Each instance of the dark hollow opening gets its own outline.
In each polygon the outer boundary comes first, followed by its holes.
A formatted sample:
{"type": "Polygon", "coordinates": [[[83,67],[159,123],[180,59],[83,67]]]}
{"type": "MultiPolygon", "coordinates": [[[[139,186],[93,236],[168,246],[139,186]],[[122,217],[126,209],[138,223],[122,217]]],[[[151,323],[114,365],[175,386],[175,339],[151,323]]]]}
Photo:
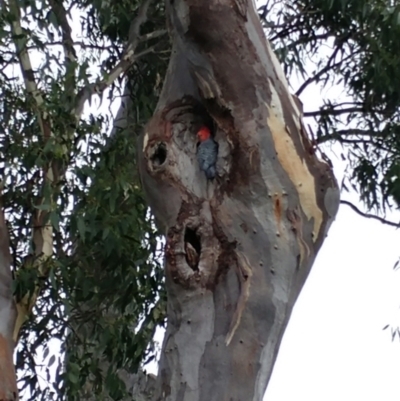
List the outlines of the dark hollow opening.
{"type": "Polygon", "coordinates": [[[167,149],[165,143],[162,142],[158,144],[156,149],[151,158],[153,165],[157,166],[161,166],[165,162],[167,155],[167,149]]]}
{"type": "Polygon", "coordinates": [[[184,236],[184,240],[186,253],[186,260],[189,266],[194,270],[198,270],[198,266],[201,252],[201,244],[200,237],[197,233],[196,230],[186,227],[184,236]]]}
{"type": "Polygon", "coordinates": [[[186,227],[185,231],[184,240],[185,242],[190,243],[199,255],[200,255],[201,251],[201,244],[200,237],[195,230],[192,229],[188,227],[186,227]]]}

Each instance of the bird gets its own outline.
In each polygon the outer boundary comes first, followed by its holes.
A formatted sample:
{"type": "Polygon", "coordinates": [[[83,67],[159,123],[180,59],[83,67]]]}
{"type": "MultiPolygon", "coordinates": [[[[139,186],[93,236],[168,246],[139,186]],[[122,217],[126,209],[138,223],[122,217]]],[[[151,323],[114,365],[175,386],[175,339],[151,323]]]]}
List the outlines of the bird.
{"type": "Polygon", "coordinates": [[[198,253],[191,243],[185,241],[185,255],[186,261],[191,268],[195,271],[198,270],[199,259],[199,255],[198,253]]]}
{"type": "Polygon", "coordinates": [[[216,165],[218,153],[218,144],[212,137],[210,129],[206,126],[202,126],[197,133],[197,137],[199,141],[197,147],[197,158],[199,165],[200,169],[204,172],[207,178],[211,180],[215,178],[216,174],[216,165]]]}

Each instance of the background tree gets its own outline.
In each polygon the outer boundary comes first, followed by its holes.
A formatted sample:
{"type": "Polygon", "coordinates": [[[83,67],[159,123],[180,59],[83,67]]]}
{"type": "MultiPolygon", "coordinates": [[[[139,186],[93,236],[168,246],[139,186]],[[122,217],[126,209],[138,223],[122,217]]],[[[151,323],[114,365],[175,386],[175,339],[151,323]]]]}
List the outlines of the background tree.
{"type": "Polygon", "coordinates": [[[284,64],[286,75],[297,73],[305,80],[295,92],[299,97],[310,84],[321,83],[324,87],[339,84],[344,86],[346,93],[339,99],[325,99],[323,107],[319,110],[306,111],[303,116],[315,119],[318,127],[314,139],[317,144],[338,141],[346,148],[351,168],[346,179],[360,194],[361,199],[369,210],[384,211],[386,207],[398,208],[399,202],[399,110],[400,96],[399,87],[400,77],[398,69],[400,44],[394,38],[400,31],[399,17],[400,9],[398,3],[391,1],[295,1],[282,7],[278,2],[269,2],[260,8],[262,23],[270,31],[276,52],[284,64]],[[316,68],[311,72],[303,67],[308,62],[316,68]],[[321,51],[322,47],[329,45],[329,50],[321,51]]]}
{"type": "MultiPolygon", "coordinates": [[[[17,369],[21,371],[20,391],[32,399],[46,399],[65,386],[71,398],[90,376],[99,379],[92,392],[102,392],[105,385],[114,395],[123,390],[115,390],[115,374],[119,365],[104,373],[97,362],[104,353],[111,361],[124,355],[122,363],[129,369],[136,368],[145,354],[152,336],[152,322],[162,322],[164,313],[154,306],[160,298],[159,291],[161,283],[154,229],[134,177],[134,144],[127,146],[127,131],[138,129],[151,110],[151,98],[157,95],[156,80],[152,89],[139,87],[140,80],[152,77],[152,53],[163,50],[166,42],[158,40],[166,31],[155,29],[163,13],[159,4],[149,10],[150,1],[139,4],[130,4],[129,20],[123,9],[106,9],[102,18],[98,17],[100,4],[53,2],[38,4],[5,3],[2,11],[4,72],[2,86],[3,95],[2,174],[5,185],[3,200],[11,237],[18,317],[13,340],[20,336],[17,354],[17,369]],[[114,97],[121,89],[122,75],[140,56],[148,58],[134,68],[140,112],[127,129],[116,129],[112,139],[108,136],[109,117],[93,112],[82,115],[84,103],[95,95],[114,97]],[[66,330],[71,331],[68,340],[76,350],[85,349],[84,353],[69,353],[65,374],[59,359],[56,376],[51,379],[47,368],[47,380],[54,380],[54,386],[41,391],[35,357],[39,345],[44,346],[50,338],[66,339],[66,330]],[[122,28],[122,13],[128,24],[124,30],[127,40],[110,42],[101,31],[106,31],[110,37],[116,34],[109,23],[120,12],[118,25],[122,28]],[[76,21],[86,11],[81,28],[83,39],[79,39],[71,27],[71,17],[76,21]],[[125,313],[120,319],[100,318],[101,314],[111,308],[125,313]],[[142,322],[142,328],[128,345],[128,330],[137,327],[142,322]],[[122,349],[117,350],[109,339],[124,337],[122,349]],[[86,331],[80,329],[82,320],[91,328],[86,331]],[[25,82],[21,78],[15,67],[21,67],[25,82]],[[53,175],[46,181],[45,177],[50,168],[53,175]],[[110,260],[117,261],[117,266],[109,267],[110,260]],[[28,316],[23,331],[19,332],[21,325],[28,316]],[[93,257],[99,270],[93,270],[93,257]],[[122,157],[129,162],[120,165],[122,157]],[[113,221],[119,221],[122,225],[115,226],[113,221]],[[119,165],[118,176],[114,168],[119,165]],[[78,341],[82,348],[74,347],[78,341]],[[46,128],[46,138],[41,131],[46,128]],[[147,19],[147,13],[154,17],[147,19]]],[[[51,367],[57,359],[45,348],[44,355],[51,367]]],[[[162,60],[157,72],[162,72],[162,60]]]]}
{"type": "MultiPolygon", "coordinates": [[[[2,173],[4,180],[3,202],[11,239],[16,298],[19,306],[19,324],[29,315],[20,335],[16,367],[22,372],[20,388],[29,388],[32,399],[47,398],[62,385],[68,389],[68,397],[73,399],[85,383],[94,395],[121,399],[125,386],[117,374],[123,366],[131,374],[149,356],[147,345],[152,336],[154,324],[163,321],[163,304],[155,308],[162,282],[158,265],[156,235],[135,176],[136,134],[153,112],[168,59],[168,43],[165,36],[159,36],[164,28],[163,2],[151,5],[141,31],[143,41],[138,42],[137,54],[142,56],[129,72],[122,119],[109,140],[109,118],[91,109],[77,125],[73,110],[78,97],[104,89],[100,76],[109,77],[111,71],[125,71],[132,63],[124,64],[122,70],[114,69],[121,57],[125,43],[135,44],[133,17],[137,16],[139,5],[128,2],[106,5],[102,2],[50,2],[39,3],[2,3],[2,114],[4,131],[1,135],[2,173]],[[66,375],[59,367],[53,388],[41,392],[36,373],[35,349],[53,336],[64,340],[67,327],[74,327],[68,340],[69,347],[66,375]],[[29,55],[33,64],[33,77],[43,99],[35,92],[25,55],[29,55]],[[19,63],[25,68],[25,85],[14,72],[19,63]],[[47,140],[41,129],[46,128],[44,116],[49,118],[52,135],[47,140]],[[45,181],[51,166],[58,178],[45,181]],[[147,321],[137,336],[133,335],[146,315],[147,321]],[[34,301],[40,292],[35,309],[30,313],[34,301]],[[19,52],[12,51],[14,44],[19,45],[19,52]],[[47,242],[47,253],[40,251],[47,242]],[[75,33],[81,29],[83,39],[75,33]],[[71,23],[80,20],[81,27],[71,23]]],[[[298,95],[315,82],[327,86],[340,82],[344,83],[351,104],[340,104],[329,98],[322,110],[308,111],[305,101],[305,117],[318,120],[318,129],[313,139],[318,147],[339,140],[345,147],[351,166],[346,180],[358,190],[367,207],[382,212],[389,206],[398,206],[398,70],[398,6],[390,1],[360,1],[321,1],[270,2],[258,9],[268,36],[284,67],[286,74],[301,73],[305,82],[297,90],[298,95]],[[316,72],[307,76],[309,62],[315,63],[316,72]],[[332,54],[320,51],[328,42],[332,47],[332,54]]],[[[113,91],[104,93],[112,100],[123,79],[114,81],[113,91]]],[[[51,366],[55,359],[45,351],[45,356],[51,366]]]]}

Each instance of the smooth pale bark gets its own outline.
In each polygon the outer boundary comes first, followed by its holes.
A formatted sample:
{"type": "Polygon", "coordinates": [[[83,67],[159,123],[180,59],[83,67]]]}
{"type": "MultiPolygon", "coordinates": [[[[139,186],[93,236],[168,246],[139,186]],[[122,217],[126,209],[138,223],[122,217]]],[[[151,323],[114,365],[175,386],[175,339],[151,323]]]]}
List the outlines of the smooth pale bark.
{"type": "Polygon", "coordinates": [[[13,333],[17,312],[14,301],[12,291],[11,258],[9,246],[9,239],[8,230],[5,221],[3,212],[0,208],[0,401],[13,401],[18,399],[18,395],[15,371],[13,361],[13,354],[14,348],[13,333]]]}
{"type": "Polygon", "coordinates": [[[330,166],[317,158],[302,124],[302,112],[290,94],[280,66],[266,39],[252,3],[248,1],[218,0],[167,0],[167,10],[173,46],[173,53],[162,94],[153,117],[146,127],[141,143],[140,161],[142,182],[150,204],[160,226],[166,235],[165,267],[168,296],[168,322],[159,369],[157,390],[152,399],[182,401],[261,400],[271,375],[282,337],[294,305],[338,208],[339,191],[330,166]],[[201,124],[214,125],[219,146],[218,178],[212,182],[206,180],[196,161],[196,132],[201,124]],[[190,268],[185,254],[188,242],[201,253],[198,267],[190,268]]]}

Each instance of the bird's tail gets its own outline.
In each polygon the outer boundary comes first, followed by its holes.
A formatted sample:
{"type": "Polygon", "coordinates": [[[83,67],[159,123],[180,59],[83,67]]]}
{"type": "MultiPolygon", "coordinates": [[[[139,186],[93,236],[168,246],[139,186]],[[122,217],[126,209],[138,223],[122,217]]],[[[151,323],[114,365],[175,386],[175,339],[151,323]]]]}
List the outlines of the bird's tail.
{"type": "Polygon", "coordinates": [[[215,178],[216,174],[216,170],[215,166],[210,166],[205,172],[207,178],[211,180],[215,178]]]}

